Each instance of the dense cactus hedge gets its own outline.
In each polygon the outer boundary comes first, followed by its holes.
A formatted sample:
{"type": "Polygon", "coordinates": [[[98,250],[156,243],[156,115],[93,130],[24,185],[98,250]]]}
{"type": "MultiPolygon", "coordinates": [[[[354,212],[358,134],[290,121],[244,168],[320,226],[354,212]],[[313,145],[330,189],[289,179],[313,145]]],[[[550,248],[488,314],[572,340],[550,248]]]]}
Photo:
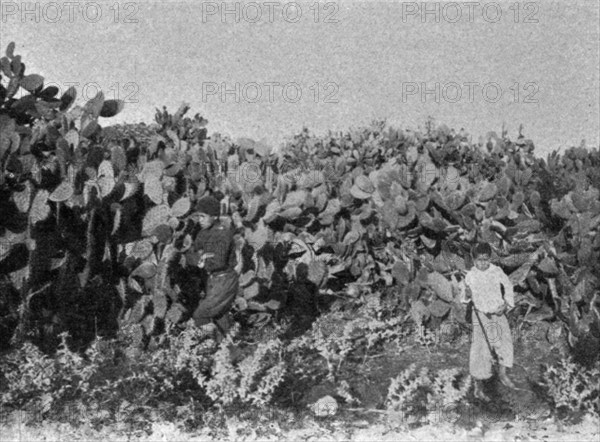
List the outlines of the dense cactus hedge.
{"type": "Polygon", "coordinates": [[[419,323],[434,319],[464,321],[464,309],[458,301],[461,274],[470,266],[470,249],[480,239],[493,245],[494,261],[506,271],[515,285],[520,318],[525,321],[561,321],[571,346],[597,344],[600,337],[600,234],[600,156],[597,149],[577,147],[542,158],[534,156],[534,143],[520,134],[516,141],[492,132],[475,142],[467,133],[428,123],[425,133],[396,129],[377,121],[365,128],[316,137],[304,130],[278,151],[248,139],[234,141],[206,131],[207,120],[201,116],[185,117],[190,107],[184,103],[172,116],[165,108],[156,111],[155,124],[100,127],[99,117],[113,117],[124,107],[121,100],[106,100],[101,92],[82,106],[75,106],[76,91],[70,88],[62,96],[39,75],[28,73],[12,42],[1,59],[0,114],[0,328],[4,346],[26,339],[50,340],[65,330],[82,343],[96,334],[110,335],[126,329],[138,346],[145,346],[170,323],[177,323],[188,315],[193,289],[185,286],[190,272],[181,258],[192,243],[195,227],[191,217],[195,200],[209,192],[221,198],[223,218],[236,229],[240,290],[234,310],[258,326],[280,311],[314,315],[319,296],[346,288],[350,296],[364,283],[392,294],[398,307],[419,323]],[[15,99],[20,88],[27,93],[15,99]]]}

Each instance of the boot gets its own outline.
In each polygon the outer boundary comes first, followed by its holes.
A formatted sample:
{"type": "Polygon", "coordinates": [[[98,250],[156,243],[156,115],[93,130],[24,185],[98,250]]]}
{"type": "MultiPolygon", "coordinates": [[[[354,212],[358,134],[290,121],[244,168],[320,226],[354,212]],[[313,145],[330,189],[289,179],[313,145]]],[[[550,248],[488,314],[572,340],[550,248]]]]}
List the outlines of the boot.
{"type": "Polygon", "coordinates": [[[499,372],[499,378],[502,384],[509,388],[513,389],[516,387],[507,375],[506,371],[507,367],[500,365],[499,372]]]}
{"type": "Polygon", "coordinates": [[[483,381],[481,380],[475,380],[474,389],[474,396],[478,399],[482,400],[483,401],[488,401],[490,400],[488,396],[484,393],[483,386],[483,381]]]}

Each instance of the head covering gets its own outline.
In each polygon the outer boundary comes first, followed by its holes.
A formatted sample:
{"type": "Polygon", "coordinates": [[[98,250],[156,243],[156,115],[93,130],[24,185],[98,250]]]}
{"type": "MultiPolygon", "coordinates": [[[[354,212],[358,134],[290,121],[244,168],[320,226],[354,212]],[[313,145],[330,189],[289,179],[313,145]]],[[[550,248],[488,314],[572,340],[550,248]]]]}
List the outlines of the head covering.
{"type": "Polygon", "coordinates": [[[212,196],[204,196],[197,202],[195,210],[198,212],[204,213],[213,216],[220,216],[220,202],[212,196]]]}

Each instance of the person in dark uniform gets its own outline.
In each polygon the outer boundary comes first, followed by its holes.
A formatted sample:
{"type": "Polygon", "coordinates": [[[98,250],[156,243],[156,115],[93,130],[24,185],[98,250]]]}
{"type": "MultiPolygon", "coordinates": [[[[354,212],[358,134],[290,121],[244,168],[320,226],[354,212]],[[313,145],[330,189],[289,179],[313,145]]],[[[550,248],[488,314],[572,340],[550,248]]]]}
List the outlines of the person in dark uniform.
{"type": "Polygon", "coordinates": [[[193,314],[194,321],[198,327],[211,323],[214,319],[217,326],[225,333],[232,324],[228,314],[238,292],[238,275],[234,269],[236,262],[236,254],[233,230],[220,222],[220,202],[212,196],[206,196],[197,201],[194,217],[201,228],[195,237],[193,245],[186,254],[186,262],[188,266],[200,269],[201,283],[204,289],[198,304],[193,314]]]}

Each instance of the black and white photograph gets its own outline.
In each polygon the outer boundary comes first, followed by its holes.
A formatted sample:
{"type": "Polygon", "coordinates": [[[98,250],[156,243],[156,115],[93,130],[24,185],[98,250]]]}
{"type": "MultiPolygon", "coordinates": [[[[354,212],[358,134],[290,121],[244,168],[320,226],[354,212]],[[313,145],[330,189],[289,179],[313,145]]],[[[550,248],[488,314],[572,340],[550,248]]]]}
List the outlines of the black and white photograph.
{"type": "Polygon", "coordinates": [[[0,442],[79,441],[191,442],[196,441],[502,441],[600,441],[600,3],[596,0],[401,1],[349,0],[250,1],[160,0],[34,1],[0,0],[0,442]]]}

